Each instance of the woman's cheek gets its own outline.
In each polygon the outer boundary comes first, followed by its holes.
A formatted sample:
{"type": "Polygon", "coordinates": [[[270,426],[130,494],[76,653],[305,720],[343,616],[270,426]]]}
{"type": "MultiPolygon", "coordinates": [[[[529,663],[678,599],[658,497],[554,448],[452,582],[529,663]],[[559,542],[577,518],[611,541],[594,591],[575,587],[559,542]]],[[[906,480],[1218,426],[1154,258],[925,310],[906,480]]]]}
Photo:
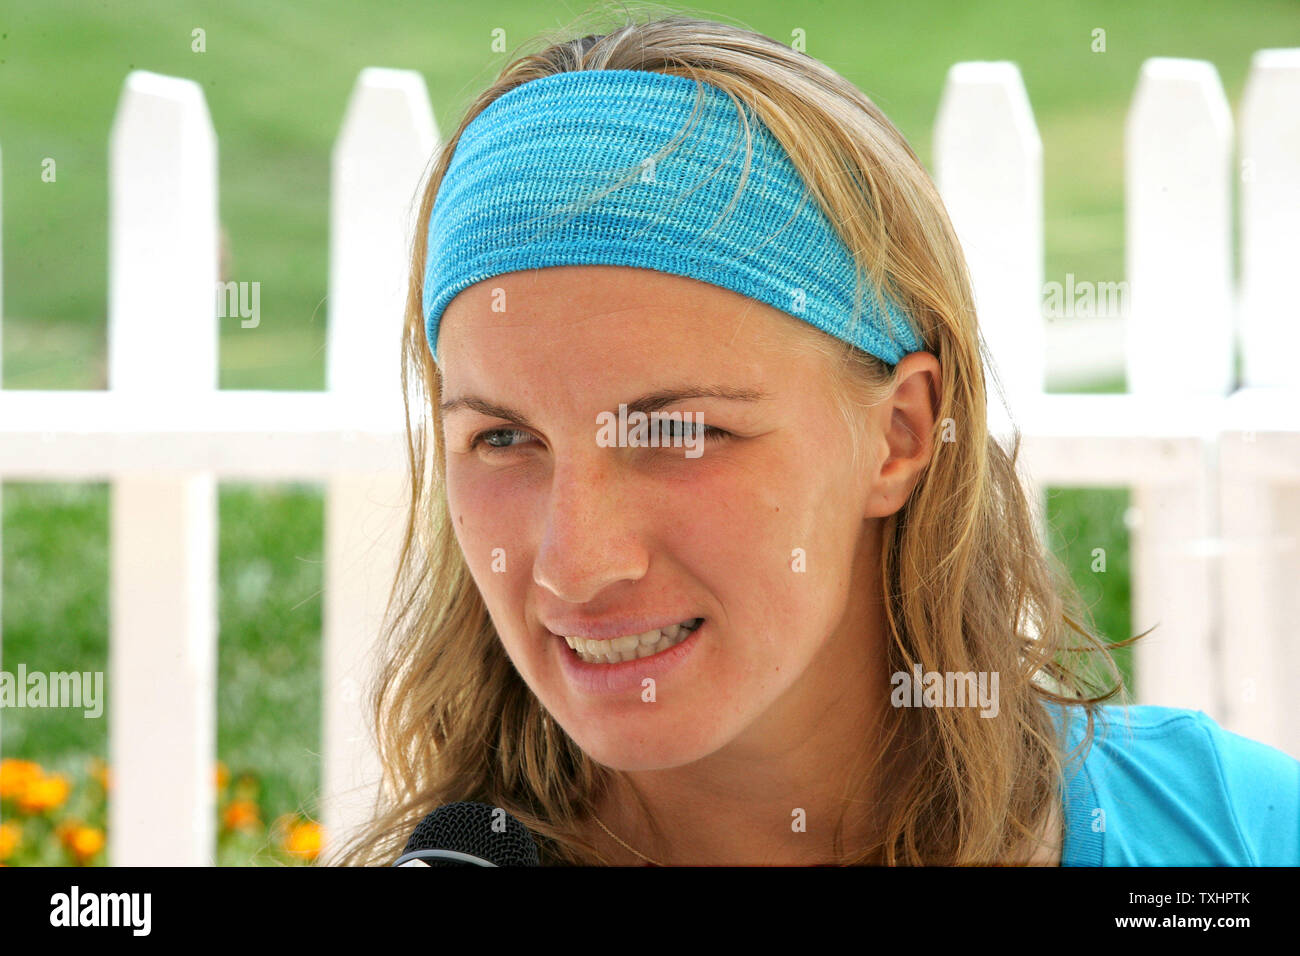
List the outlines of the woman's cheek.
{"type": "Polygon", "coordinates": [[[808,491],[799,487],[783,490],[779,484],[783,470],[792,467],[754,449],[725,448],[705,463],[706,453],[688,486],[676,497],[673,512],[689,515],[698,535],[708,541],[721,559],[770,575],[775,566],[786,566],[791,549],[799,543],[791,538],[791,530],[802,525],[799,515],[807,509],[804,500],[808,491]]]}
{"type": "Polygon", "coordinates": [[[819,498],[816,482],[797,472],[796,465],[772,465],[766,472],[770,479],[748,488],[746,511],[732,516],[734,542],[731,566],[741,570],[750,583],[749,612],[753,618],[767,623],[763,631],[769,644],[784,643],[817,616],[833,564],[839,560],[833,543],[822,532],[825,512],[831,508],[830,499],[819,498]],[[793,480],[781,481],[781,475],[793,476],[793,480]]]}
{"type": "Polygon", "coordinates": [[[662,488],[658,526],[666,530],[659,537],[696,587],[716,601],[726,618],[746,640],[736,647],[741,656],[770,658],[781,638],[802,621],[808,610],[805,550],[815,550],[816,543],[800,539],[799,503],[771,487],[770,471],[751,462],[723,461],[720,456],[710,467],[698,470],[696,480],[683,489],[662,488]]]}
{"type": "Polygon", "coordinates": [[[447,477],[448,506],[456,537],[472,573],[481,588],[485,587],[493,573],[499,574],[502,567],[508,568],[510,552],[515,541],[510,537],[511,518],[506,509],[514,507],[518,499],[499,487],[499,480],[486,470],[465,466],[449,469],[447,477]]]}

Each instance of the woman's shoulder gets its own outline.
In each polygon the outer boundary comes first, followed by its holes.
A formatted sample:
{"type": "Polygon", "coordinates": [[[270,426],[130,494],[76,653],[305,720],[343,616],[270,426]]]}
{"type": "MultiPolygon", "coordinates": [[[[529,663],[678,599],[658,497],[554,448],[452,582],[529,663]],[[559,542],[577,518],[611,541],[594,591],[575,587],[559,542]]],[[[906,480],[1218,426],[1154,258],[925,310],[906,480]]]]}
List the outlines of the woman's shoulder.
{"type": "MultiPolygon", "coordinates": [[[[1092,745],[1081,755],[1067,761],[1065,774],[1066,842],[1061,865],[1300,865],[1300,762],[1277,748],[1226,730],[1202,711],[1149,705],[1106,705],[1098,708],[1092,745]]],[[[1048,705],[1056,717],[1067,722],[1067,756],[1083,739],[1087,724],[1082,708],[1048,705]]]]}

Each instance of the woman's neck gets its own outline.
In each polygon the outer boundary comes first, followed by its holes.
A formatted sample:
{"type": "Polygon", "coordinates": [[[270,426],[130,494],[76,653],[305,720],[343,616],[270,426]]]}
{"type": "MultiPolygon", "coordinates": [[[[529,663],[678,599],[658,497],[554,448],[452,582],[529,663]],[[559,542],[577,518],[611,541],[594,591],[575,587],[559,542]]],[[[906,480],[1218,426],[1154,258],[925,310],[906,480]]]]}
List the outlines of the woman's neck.
{"type": "MultiPolygon", "coordinates": [[[[613,865],[779,865],[796,866],[840,864],[856,857],[861,849],[880,846],[886,807],[878,806],[869,791],[848,799],[852,780],[860,784],[880,775],[870,772],[871,752],[865,747],[855,754],[847,751],[829,754],[841,772],[820,774],[802,766],[798,751],[762,762],[750,755],[717,754],[692,766],[663,771],[615,774],[598,811],[599,819],[617,840],[592,820],[584,833],[613,865]],[[835,829],[843,813],[843,826],[837,842],[835,829]]],[[[1023,849],[1010,855],[1008,865],[1059,866],[1063,849],[1062,811],[1055,799],[1034,840],[1026,840],[1023,849]]],[[[902,749],[889,769],[890,774],[920,773],[920,768],[905,760],[909,751],[902,749]]]]}
{"type": "MultiPolygon", "coordinates": [[[[836,726],[834,732],[818,734],[816,727],[803,727],[779,740],[769,734],[762,749],[751,742],[763,738],[763,727],[751,727],[747,738],[687,767],[616,774],[598,812],[600,822],[634,850],[663,865],[812,865],[840,863],[843,854],[837,852],[836,827],[844,816],[838,848],[868,845],[877,834],[877,815],[869,812],[870,795],[845,800],[856,782],[875,778],[866,768],[873,755],[867,743],[875,739],[876,713],[863,713],[858,727],[836,726]]],[[[645,863],[594,824],[596,842],[611,860],[626,864],[645,863]]]]}

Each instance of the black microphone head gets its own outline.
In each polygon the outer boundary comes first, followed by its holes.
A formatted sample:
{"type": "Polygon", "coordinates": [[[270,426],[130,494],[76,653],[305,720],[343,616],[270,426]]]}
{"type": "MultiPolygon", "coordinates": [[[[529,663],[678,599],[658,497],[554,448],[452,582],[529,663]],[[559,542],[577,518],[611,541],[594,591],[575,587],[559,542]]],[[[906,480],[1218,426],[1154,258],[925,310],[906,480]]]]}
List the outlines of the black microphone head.
{"type": "MultiPolygon", "coordinates": [[[[540,866],[539,850],[525,826],[502,809],[482,803],[464,801],[443,806],[429,814],[415,827],[402,855],[417,851],[437,850],[450,851],[480,859],[497,866],[540,866]]],[[[468,861],[424,857],[423,862],[430,866],[453,866],[476,865],[468,861]]]]}

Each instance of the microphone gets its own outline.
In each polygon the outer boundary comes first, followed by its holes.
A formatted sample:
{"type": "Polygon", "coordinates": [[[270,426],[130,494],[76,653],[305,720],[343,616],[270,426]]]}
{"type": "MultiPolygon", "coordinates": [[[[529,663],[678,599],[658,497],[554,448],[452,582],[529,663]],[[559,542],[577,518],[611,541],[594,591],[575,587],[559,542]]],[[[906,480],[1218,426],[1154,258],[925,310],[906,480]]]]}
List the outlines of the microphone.
{"type": "Polygon", "coordinates": [[[539,851],[527,828],[502,809],[482,803],[464,801],[442,806],[426,816],[415,828],[401,856],[394,862],[393,866],[540,866],[539,851]]]}

